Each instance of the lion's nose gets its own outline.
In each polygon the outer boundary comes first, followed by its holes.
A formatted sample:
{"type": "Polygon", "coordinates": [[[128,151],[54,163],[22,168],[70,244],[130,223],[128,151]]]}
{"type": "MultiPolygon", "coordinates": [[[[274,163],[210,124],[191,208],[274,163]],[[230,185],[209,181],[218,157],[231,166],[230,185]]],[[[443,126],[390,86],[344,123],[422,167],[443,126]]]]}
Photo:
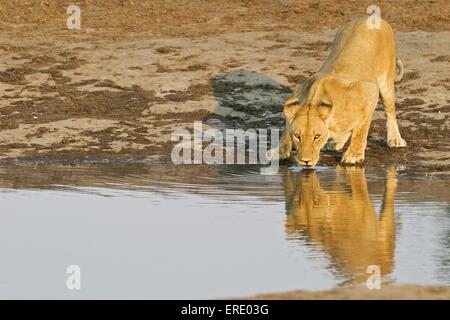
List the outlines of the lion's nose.
{"type": "Polygon", "coordinates": [[[301,158],[301,160],[305,166],[310,167],[308,166],[312,166],[312,159],[310,158],[301,158]]]}
{"type": "Polygon", "coordinates": [[[312,159],[308,157],[309,158],[304,157],[300,159],[302,160],[301,161],[305,163],[306,164],[312,160],[312,159]]]}

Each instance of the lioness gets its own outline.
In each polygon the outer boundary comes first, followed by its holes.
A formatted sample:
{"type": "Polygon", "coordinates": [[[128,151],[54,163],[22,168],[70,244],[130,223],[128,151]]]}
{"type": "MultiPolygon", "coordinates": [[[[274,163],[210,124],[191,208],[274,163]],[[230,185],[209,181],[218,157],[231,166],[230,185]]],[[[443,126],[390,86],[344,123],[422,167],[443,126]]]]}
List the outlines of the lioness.
{"type": "Polygon", "coordinates": [[[331,139],[335,144],[335,150],[340,151],[351,136],[351,141],[341,161],[347,164],[353,164],[363,162],[372,115],[381,94],[386,115],[387,143],[389,147],[405,147],[406,143],[402,138],[399,131],[395,111],[395,94],[394,81],[401,80],[403,73],[403,64],[396,56],[396,49],[393,30],[387,22],[382,19],[379,29],[368,29],[367,18],[358,18],[344,25],[336,34],[330,54],[317,73],[308,79],[303,85],[296,88],[292,97],[285,102],[284,109],[286,126],[281,138],[278,151],[280,159],[289,158],[293,145],[298,152],[293,158],[299,165],[314,166],[318,162],[321,148],[331,139]]]}

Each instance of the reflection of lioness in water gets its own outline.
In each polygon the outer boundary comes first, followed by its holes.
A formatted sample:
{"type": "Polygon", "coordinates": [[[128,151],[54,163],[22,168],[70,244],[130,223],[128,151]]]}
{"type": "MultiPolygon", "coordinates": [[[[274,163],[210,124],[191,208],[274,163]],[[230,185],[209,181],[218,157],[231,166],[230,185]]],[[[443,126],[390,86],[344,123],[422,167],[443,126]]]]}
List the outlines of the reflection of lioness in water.
{"type": "Polygon", "coordinates": [[[288,239],[304,239],[311,245],[324,251],[329,257],[332,263],[331,269],[336,271],[349,282],[358,283],[365,281],[369,275],[365,273],[369,265],[378,265],[382,276],[392,272],[393,266],[395,242],[394,198],[397,185],[396,172],[393,168],[387,171],[384,195],[380,215],[376,213],[368,192],[367,185],[363,168],[344,168],[338,167],[338,174],[331,184],[337,187],[322,188],[318,176],[315,171],[304,171],[297,173],[287,170],[284,175],[284,182],[286,194],[286,210],[287,214],[286,231],[288,239]]]}
{"type": "Polygon", "coordinates": [[[293,145],[298,152],[294,158],[297,163],[308,166],[313,166],[318,162],[321,149],[330,138],[335,142],[335,149],[340,151],[351,136],[351,142],[342,159],[342,163],[353,164],[363,161],[371,119],[381,93],[387,120],[387,143],[389,147],[402,147],[407,146],[399,131],[395,111],[395,94],[394,81],[400,80],[403,74],[403,66],[396,56],[396,49],[393,31],[387,22],[382,20],[379,29],[368,29],[366,18],[351,21],[337,32],[330,54],[318,72],[295,90],[294,97],[287,100],[284,107],[286,126],[280,142],[279,155],[281,159],[289,158],[293,145]]]}

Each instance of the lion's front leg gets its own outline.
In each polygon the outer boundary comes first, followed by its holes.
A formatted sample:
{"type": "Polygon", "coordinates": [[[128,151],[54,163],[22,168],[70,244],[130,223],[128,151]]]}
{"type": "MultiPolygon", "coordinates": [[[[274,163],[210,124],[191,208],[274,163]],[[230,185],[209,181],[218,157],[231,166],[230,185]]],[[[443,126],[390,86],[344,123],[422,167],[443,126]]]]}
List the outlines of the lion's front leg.
{"type": "Polygon", "coordinates": [[[279,158],[281,159],[285,159],[289,158],[292,150],[292,142],[291,137],[290,137],[288,128],[286,127],[281,137],[279,147],[279,158]]]}
{"type": "Polygon", "coordinates": [[[338,151],[342,151],[343,148],[350,137],[351,133],[349,132],[347,133],[342,134],[335,138],[335,150],[338,151]]]}
{"type": "Polygon", "coordinates": [[[290,137],[288,132],[288,128],[285,128],[279,142],[278,148],[274,148],[267,151],[266,156],[269,159],[273,160],[277,159],[281,160],[289,158],[291,153],[292,147],[292,141],[290,137]]]}
{"type": "Polygon", "coordinates": [[[367,144],[367,139],[370,123],[371,117],[370,117],[364,121],[362,125],[354,129],[351,136],[351,140],[350,144],[348,148],[344,154],[341,162],[345,164],[356,164],[364,162],[365,153],[365,149],[367,144]]]}

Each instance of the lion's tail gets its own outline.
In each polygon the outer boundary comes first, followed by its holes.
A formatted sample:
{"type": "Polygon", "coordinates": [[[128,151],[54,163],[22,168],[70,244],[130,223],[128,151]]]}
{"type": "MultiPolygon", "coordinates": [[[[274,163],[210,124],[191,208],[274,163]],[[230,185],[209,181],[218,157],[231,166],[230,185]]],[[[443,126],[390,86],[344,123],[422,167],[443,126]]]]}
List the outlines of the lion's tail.
{"type": "Polygon", "coordinates": [[[404,68],[403,64],[401,60],[397,58],[396,61],[395,78],[395,82],[396,82],[400,81],[403,77],[404,73],[404,68]]]}

